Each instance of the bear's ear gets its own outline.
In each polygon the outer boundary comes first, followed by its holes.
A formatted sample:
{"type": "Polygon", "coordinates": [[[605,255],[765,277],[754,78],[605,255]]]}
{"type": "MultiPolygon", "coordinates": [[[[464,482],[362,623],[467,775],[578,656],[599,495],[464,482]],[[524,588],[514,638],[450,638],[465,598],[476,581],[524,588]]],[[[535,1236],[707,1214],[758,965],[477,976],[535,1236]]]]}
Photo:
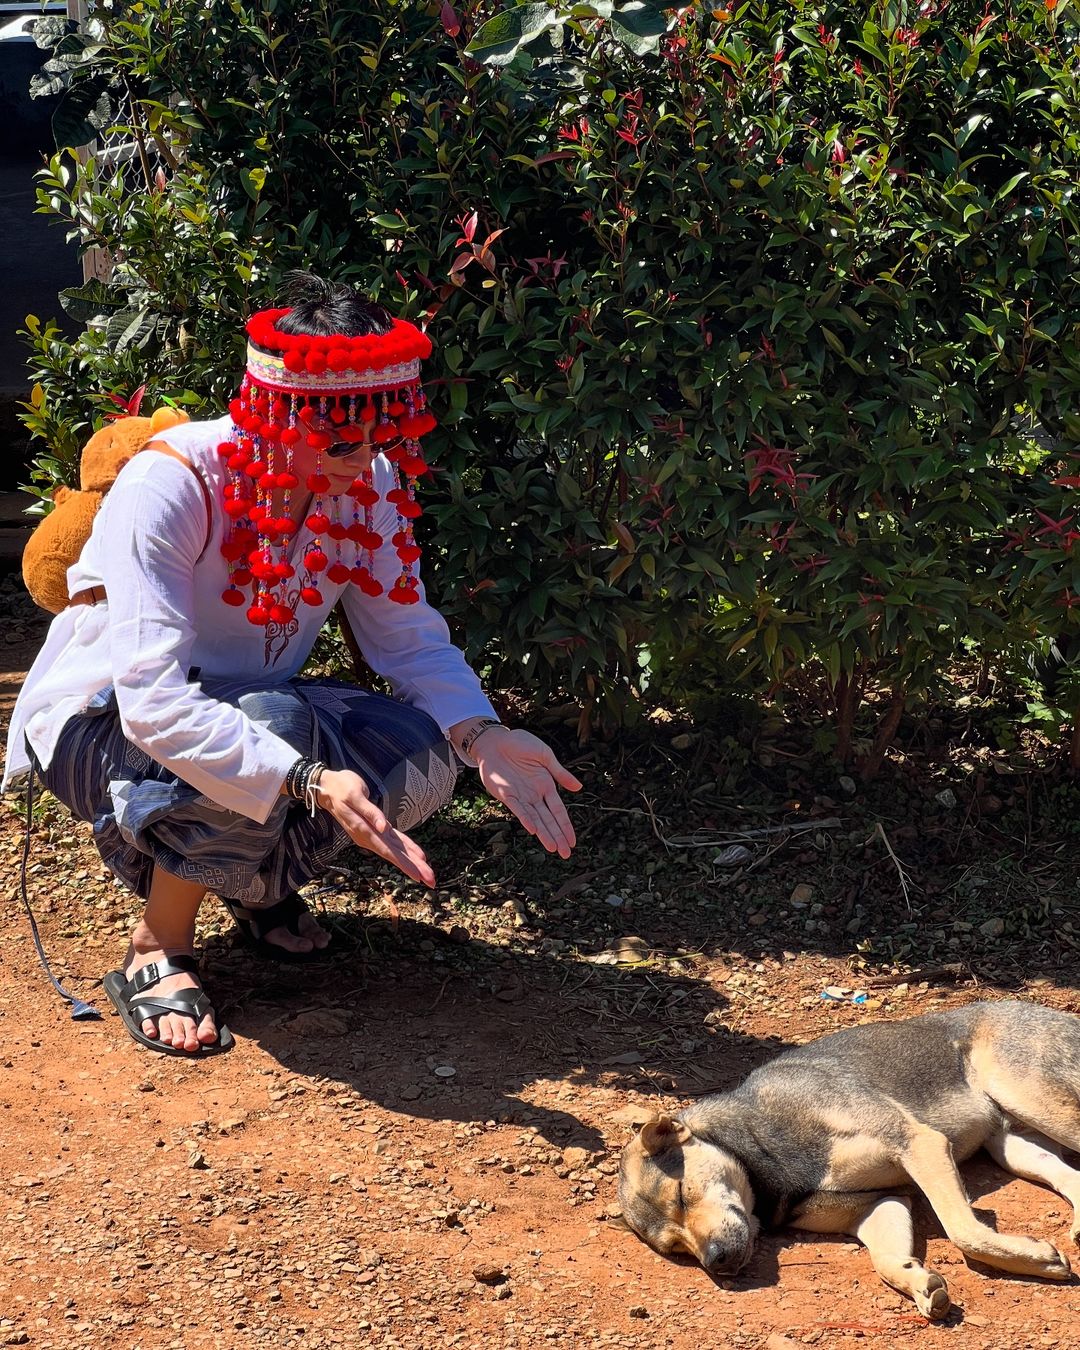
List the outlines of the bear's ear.
{"type": "Polygon", "coordinates": [[[72,495],[73,490],[65,485],[59,485],[52,490],[50,495],[54,506],[59,506],[72,495]]]}
{"type": "Polygon", "coordinates": [[[654,1156],[683,1144],[690,1138],[690,1131],[685,1124],[666,1116],[658,1116],[649,1121],[642,1127],[639,1137],[644,1153],[654,1156]]]}

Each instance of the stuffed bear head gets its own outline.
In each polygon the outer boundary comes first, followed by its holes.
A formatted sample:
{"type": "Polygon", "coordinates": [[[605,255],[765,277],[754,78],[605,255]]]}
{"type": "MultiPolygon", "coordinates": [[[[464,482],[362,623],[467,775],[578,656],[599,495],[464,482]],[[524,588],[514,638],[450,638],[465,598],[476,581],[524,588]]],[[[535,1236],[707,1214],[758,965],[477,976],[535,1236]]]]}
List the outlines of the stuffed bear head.
{"type": "Polygon", "coordinates": [[[127,416],[108,422],[87,442],[80,459],[80,491],[59,487],[53,495],[54,507],[36,528],[25,545],[22,561],[23,580],[35,603],[54,614],[66,608],[68,603],[67,571],[78,559],[90,535],[94,519],[103,497],[125,464],[157,434],[188,419],[185,413],[166,407],[157,410],[152,417],[127,416]]]}

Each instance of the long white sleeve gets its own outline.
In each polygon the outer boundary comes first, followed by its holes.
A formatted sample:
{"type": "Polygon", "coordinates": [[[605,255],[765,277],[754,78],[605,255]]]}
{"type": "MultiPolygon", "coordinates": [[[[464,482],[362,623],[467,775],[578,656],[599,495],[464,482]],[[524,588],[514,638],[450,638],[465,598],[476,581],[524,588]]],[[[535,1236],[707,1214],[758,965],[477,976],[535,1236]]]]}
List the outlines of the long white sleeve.
{"type": "MultiPolygon", "coordinates": [[[[409,605],[395,604],[383,596],[370,598],[351,585],[342,593],[342,605],[363,654],[370,667],[389,681],[396,696],[428,713],[444,731],[458,722],[476,716],[496,716],[495,711],[460,649],[452,644],[446,621],[426,600],[421,583],[419,602],[409,605]]],[[[375,553],[374,574],[388,592],[402,568],[390,540],[398,527],[396,509],[384,499],[391,482],[389,467],[380,459],[376,465],[376,485],[381,498],[374,512],[373,526],[385,541],[375,553]]]]}
{"type": "Polygon", "coordinates": [[[193,472],[169,457],[149,452],[134,458],[123,470],[107,496],[94,530],[103,529],[109,546],[103,550],[103,580],[108,599],[111,670],[121,722],[127,737],[153,758],[220,805],[263,823],[278,798],[282,781],[298,754],[284,740],[253,722],[237,708],[209,697],[188,677],[194,633],[195,591],[193,572],[206,538],[206,504],[193,472]]]}

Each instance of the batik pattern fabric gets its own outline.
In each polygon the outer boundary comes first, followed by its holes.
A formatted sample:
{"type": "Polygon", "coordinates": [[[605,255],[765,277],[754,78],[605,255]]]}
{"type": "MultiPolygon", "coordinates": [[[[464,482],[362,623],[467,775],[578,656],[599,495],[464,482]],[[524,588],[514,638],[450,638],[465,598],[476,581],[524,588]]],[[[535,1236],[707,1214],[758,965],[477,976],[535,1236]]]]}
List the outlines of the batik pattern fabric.
{"type": "MultiPolygon", "coordinates": [[[[273,905],[328,869],[351,840],[328,811],[317,809],[313,816],[304,805],[282,796],[264,824],[225,808],[193,788],[125,738],[112,687],[97,693],[84,712],[65,725],[48,769],[37,771],[44,785],[81,820],[92,822],[95,842],[105,865],[143,900],[148,897],[154,865],[251,909],[273,905]]],[[[336,680],[298,679],[263,688],[222,681],[203,681],[204,693],[240,708],[251,720],[272,730],[302,755],[324,761],[331,769],[352,769],[364,779],[371,797],[395,827],[408,832],[449,802],[456,782],[458,759],[436,722],[424,712],[393,699],[336,680]]]]}

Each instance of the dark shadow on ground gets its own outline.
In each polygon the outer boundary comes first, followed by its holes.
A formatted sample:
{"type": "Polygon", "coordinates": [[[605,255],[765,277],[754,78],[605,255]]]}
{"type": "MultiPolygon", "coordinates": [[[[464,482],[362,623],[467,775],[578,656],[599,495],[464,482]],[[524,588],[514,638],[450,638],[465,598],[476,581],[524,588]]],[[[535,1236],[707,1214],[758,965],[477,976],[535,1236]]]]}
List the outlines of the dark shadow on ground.
{"type": "Polygon", "coordinates": [[[504,949],[479,940],[453,941],[442,928],[406,920],[398,923],[335,915],[335,956],[310,966],[281,965],[255,957],[228,937],[210,941],[202,962],[217,1006],[235,1033],[255,1040],[285,1067],[347,1083],[369,1100],[412,1116],[469,1121],[510,1121],[536,1126],[551,1143],[595,1149],[607,1146],[597,1132],[578,1120],[574,1097],[604,1083],[652,1095],[690,1095],[735,1084],[755,1065],[784,1047],[781,1041],[718,1031],[705,1051],[685,1052],[687,1026],[699,1028],[708,1012],[725,1009],[726,999],[705,982],[651,968],[595,967],[549,954],[508,957],[504,949]],[[528,1100],[530,1090],[546,1081],[561,1083],[566,1105],[528,1100]]]}

